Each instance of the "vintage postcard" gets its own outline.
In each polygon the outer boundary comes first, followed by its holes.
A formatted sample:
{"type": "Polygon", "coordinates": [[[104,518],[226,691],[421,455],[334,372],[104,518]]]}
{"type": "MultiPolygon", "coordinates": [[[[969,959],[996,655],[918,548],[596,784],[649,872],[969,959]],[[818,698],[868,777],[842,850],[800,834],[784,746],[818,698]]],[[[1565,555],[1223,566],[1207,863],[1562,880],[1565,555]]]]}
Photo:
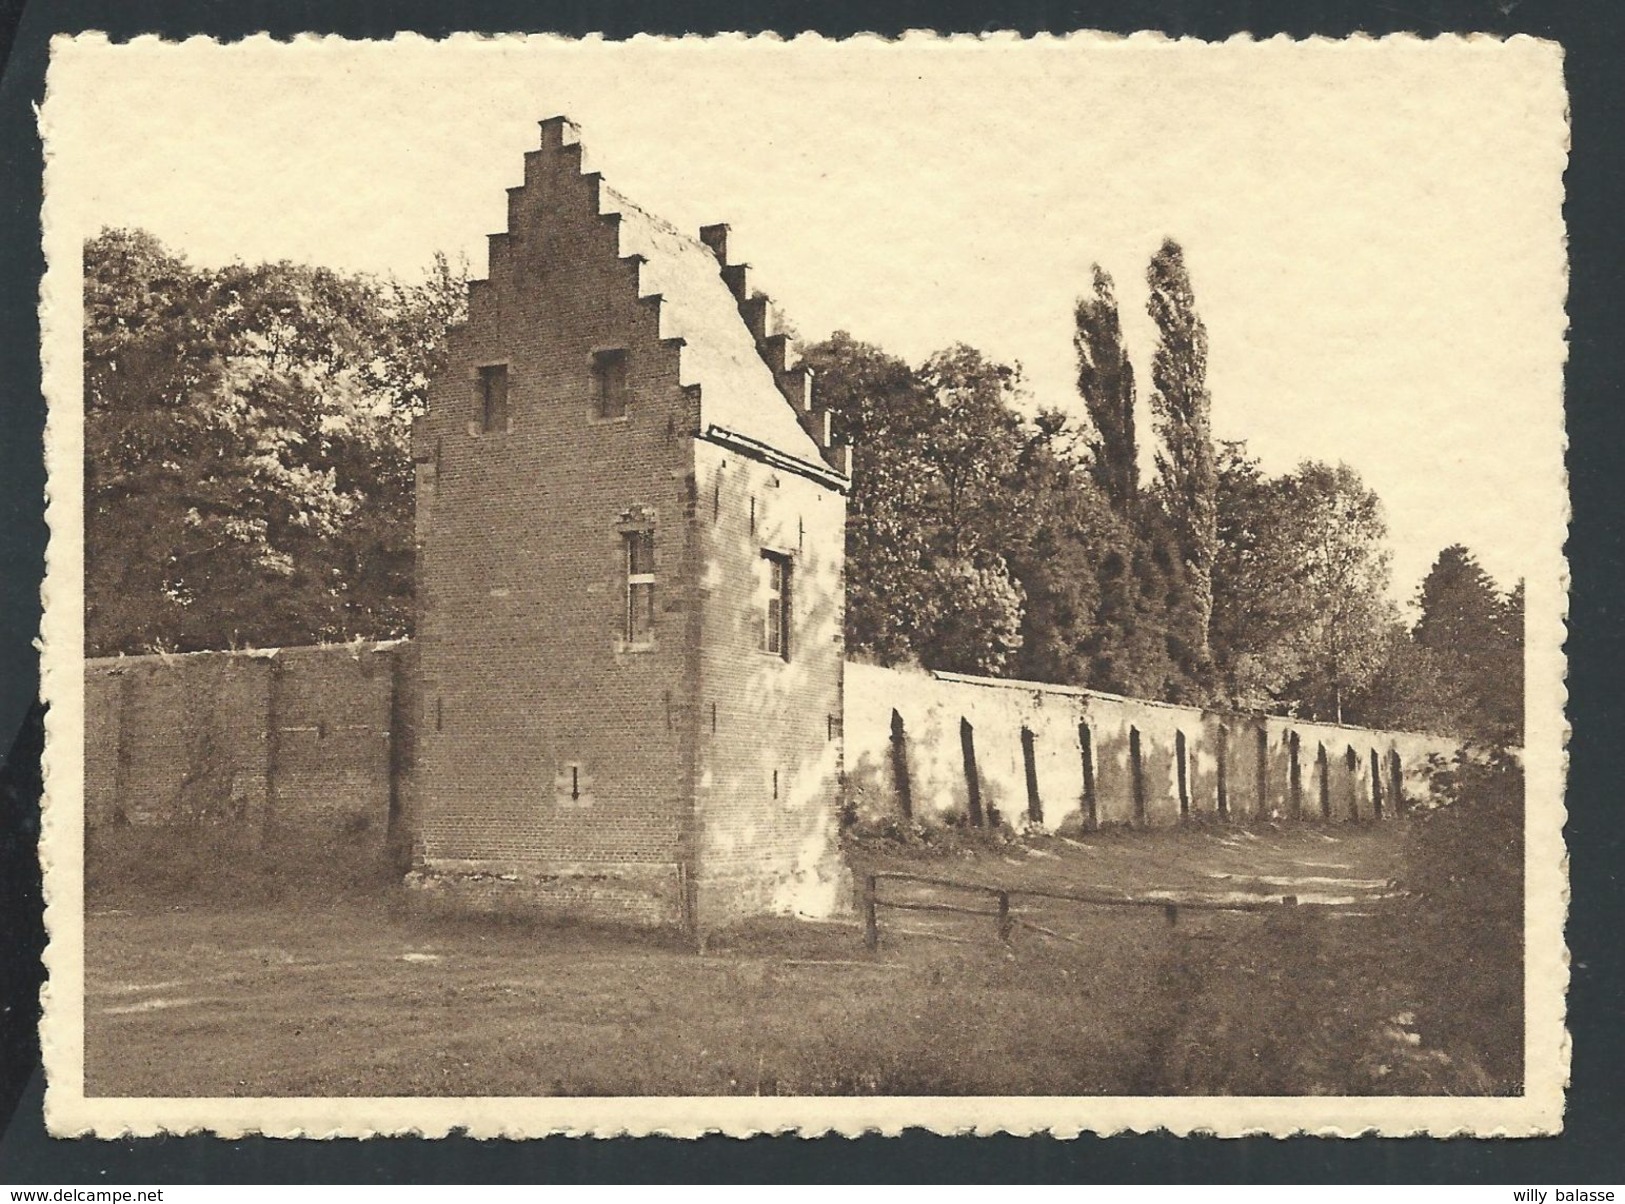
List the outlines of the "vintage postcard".
{"type": "Polygon", "coordinates": [[[44,324],[51,532],[45,629],[48,1126],[58,1135],[895,1133],[1548,1134],[1561,1129],[1567,1075],[1564,820],[1566,107],[1561,50],[1525,36],[1197,43],[1144,36],[569,40],[549,36],[114,42],[90,32],[55,40],[40,123],[46,152],[44,324]]]}

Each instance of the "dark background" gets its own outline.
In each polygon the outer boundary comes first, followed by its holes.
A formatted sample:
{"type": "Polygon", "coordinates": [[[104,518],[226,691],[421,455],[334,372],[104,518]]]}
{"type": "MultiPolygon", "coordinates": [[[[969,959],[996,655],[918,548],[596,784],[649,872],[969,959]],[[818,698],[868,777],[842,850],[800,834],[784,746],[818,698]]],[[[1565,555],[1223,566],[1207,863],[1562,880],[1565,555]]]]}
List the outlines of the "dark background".
{"type": "MultiPolygon", "coordinates": [[[[872,0],[794,5],[783,0],[575,2],[322,0],[153,2],[0,0],[0,748],[12,750],[0,773],[0,1182],[22,1185],[231,1182],[981,1181],[1618,1183],[1625,1180],[1625,992],[1620,973],[1622,810],[1613,759],[1621,734],[1620,631],[1609,604],[1625,587],[1621,553],[1622,488],[1621,281],[1625,274],[1616,219],[1625,208],[1625,123],[1620,84],[1625,8],[1606,0],[1560,4],[1503,0],[1385,4],[1311,0],[1258,3],[897,3],[878,14],[872,0]],[[236,38],[263,31],[282,38],[304,30],[373,39],[409,29],[433,38],[456,30],[631,34],[748,31],[895,34],[912,27],[962,32],[1150,29],[1204,38],[1451,32],[1522,33],[1558,40],[1565,48],[1574,145],[1566,180],[1571,269],[1567,408],[1572,502],[1569,682],[1572,735],[1568,835],[1574,898],[1568,934],[1574,969],[1569,999],[1575,1070],[1562,1137],[1513,1141],[1406,1139],[1179,1139],[1164,1134],[1106,1139],[941,1138],[916,1132],[899,1138],[497,1141],[385,1139],[329,1142],[191,1137],[140,1141],[50,1140],[43,1131],[37,1000],[44,938],[37,857],[42,734],[35,649],[45,542],[37,312],[41,151],[32,107],[42,98],[49,36],[98,28],[117,40],[145,33],[236,38]]],[[[1506,431],[1509,454],[1516,454],[1517,431],[1506,431]]]]}

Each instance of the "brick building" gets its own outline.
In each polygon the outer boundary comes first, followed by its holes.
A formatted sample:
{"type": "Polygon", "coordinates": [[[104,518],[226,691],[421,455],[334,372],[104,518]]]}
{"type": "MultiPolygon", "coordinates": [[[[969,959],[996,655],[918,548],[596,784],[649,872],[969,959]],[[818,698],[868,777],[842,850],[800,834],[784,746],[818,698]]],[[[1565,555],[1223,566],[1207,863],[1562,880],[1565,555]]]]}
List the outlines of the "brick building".
{"type": "Polygon", "coordinates": [[[768,300],[751,287],[747,267],[727,263],[726,226],[707,227],[692,238],[630,204],[583,167],[574,127],[559,117],[542,122],[542,147],[525,155],[524,184],[509,190],[507,231],[490,237],[488,279],[470,284],[468,322],[451,333],[449,367],[431,384],[428,413],[416,426],[420,704],[414,792],[422,890],[473,906],[526,907],[705,929],[734,916],[771,911],[827,914],[846,898],[836,835],[842,757],[843,557],[849,450],[832,446],[827,415],[812,410],[809,373],[791,363],[768,300]]]}

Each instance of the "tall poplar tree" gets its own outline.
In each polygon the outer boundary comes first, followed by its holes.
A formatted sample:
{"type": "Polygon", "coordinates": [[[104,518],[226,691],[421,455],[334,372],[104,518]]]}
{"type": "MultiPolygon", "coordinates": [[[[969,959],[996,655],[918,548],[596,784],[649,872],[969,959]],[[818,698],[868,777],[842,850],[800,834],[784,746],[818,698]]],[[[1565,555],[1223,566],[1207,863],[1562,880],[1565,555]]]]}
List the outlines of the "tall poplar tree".
{"type": "Polygon", "coordinates": [[[1094,430],[1089,440],[1094,478],[1121,513],[1131,513],[1138,490],[1138,452],[1135,424],[1135,384],[1133,368],[1126,351],[1112,277],[1096,263],[1093,268],[1093,293],[1076,302],[1074,343],[1078,362],[1078,387],[1094,430]]]}
{"type": "Polygon", "coordinates": [[[1152,364],[1153,391],[1150,402],[1162,446],[1157,458],[1160,485],[1185,565],[1194,626],[1192,641],[1199,663],[1211,662],[1209,635],[1213,610],[1212,574],[1218,550],[1216,457],[1211,432],[1211,401],[1206,382],[1208,344],[1206,328],[1196,311],[1194,296],[1181,246],[1167,238],[1148,266],[1147,277],[1150,293],[1147,309],[1159,332],[1152,364]]]}

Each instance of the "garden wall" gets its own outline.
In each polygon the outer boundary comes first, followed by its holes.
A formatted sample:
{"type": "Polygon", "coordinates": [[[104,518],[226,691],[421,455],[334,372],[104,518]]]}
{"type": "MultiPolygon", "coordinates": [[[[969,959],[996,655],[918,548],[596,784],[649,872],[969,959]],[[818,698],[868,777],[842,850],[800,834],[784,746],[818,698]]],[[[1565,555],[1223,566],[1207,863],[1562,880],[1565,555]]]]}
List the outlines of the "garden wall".
{"type": "Polygon", "coordinates": [[[1173,825],[1193,817],[1351,820],[1396,815],[1411,800],[1425,795],[1429,753],[1452,756],[1457,745],[1447,738],[1204,710],[1045,684],[848,664],[845,685],[845,755],[849,804],[861,818],[960,819],[979,826],[1001,822],[1050,830],[1108,825],[1173,825]]]}
{"type": "MultiPolygon", "coordinates": [[[[1111,825],[1173,825],[1194,817],[1351,820],[1394,815],[1427,791],[1428,755],[1452,756],[1457,746],[1447,738],[1203,710],[1044,684],[847,664],[842,719],[847,803],[863,818],[959,819],[1053,830],[1111,825]]],[[[417,656],[411,643],[399,642],[109,658],[86,662],[86,802],[88,826],[224,824],[274,842],[277,832],[334,832],[404,854],[416,839],[411,794],[417,656]]]]}
{"type": "Polygon", "coordinates": [[[305,835],[329,830],[384,848],[390,839],[407,840],[414,669],[411,645],[399,641],[280,649],[91,659],[86,666],[86,821],[91,830],[121,825],[226,825],[274,840],[278,830],[295,829],[305,835]]]}

